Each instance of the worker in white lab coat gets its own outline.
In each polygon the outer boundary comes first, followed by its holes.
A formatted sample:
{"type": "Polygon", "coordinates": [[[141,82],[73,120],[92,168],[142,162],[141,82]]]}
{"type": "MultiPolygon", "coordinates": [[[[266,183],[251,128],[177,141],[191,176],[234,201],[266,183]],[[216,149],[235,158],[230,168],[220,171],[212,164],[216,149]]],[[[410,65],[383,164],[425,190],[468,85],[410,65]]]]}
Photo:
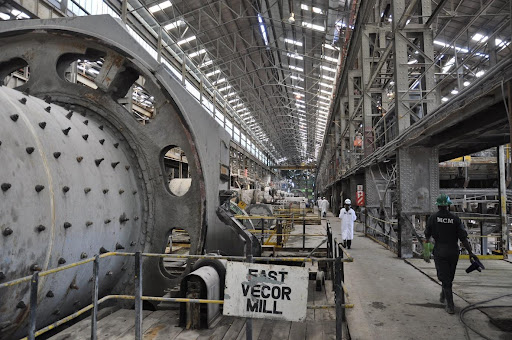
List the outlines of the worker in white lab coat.
{"type": "Polygon", "coordinates": [[[329,202],[324,198],[326,197],[322,197],[322,199],[323,200],[319,201],[319,207],[321,211],[321,215],[322,217],[326,217],[326,213],[329,205],[329,202]]]}
{"type": "Polygon", "coordinates": [[[341,220],[341,235],[343,242],[343,246],[349,249],[351,248],[351,241],[352,243],[354,233],[353,232],[354,226],[354,222],[357,218],[355,212],[351,207],[351,200],[347,198],[344,202],[344,207],[340,211],[339,217],[341,220]]]}

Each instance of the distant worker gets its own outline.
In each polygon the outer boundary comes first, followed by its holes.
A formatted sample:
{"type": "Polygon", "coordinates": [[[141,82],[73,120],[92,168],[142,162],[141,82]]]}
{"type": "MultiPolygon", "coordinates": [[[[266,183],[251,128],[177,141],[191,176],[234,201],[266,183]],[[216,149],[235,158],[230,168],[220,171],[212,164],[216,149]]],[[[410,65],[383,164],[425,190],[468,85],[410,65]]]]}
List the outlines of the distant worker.
{"type": "Polygon", "coordinates": [[[351,248],[351,243],[353,239],[354,222],[357,218],[355,212],[351,207],[351,200],[347,198],[344,202],[344,207],[340,211],[339,217],[341,220],[341,235],[343,242],[343,246],[349,249],[351,248]]]}
{"type": "Polygon", "coordinates": [[[452,284],[455,274],[459,256],[459,252],[458,239],[464,246],[468,252],[470,259],[478,261],[478,257],[473,254],[471,246],[467,238],[467,232],[459,217],[449,212],[448,208],[452,203],[449,197],[445,194],[441,194],[436,201],[439,211],[429,217],[425,231],[425,243],[424,248],[429,249],[424,254],[424,260],[430,263],[430,248],[429,240],[431,236],[435,241],[433,251],[436,270],[438,279],[442,282],[442,290],[440,296],[440,302],[445,303],[445,310],[450,314],[454,314],[454,305],[452,289],[452,284]]]}
{"type": "Polygon", "coordinates": [[[329,202],[324,198],[326,197],[322,197],[322,199],[319,203],[319,207],[321,211],[321,215],[322,217],[326,217],[326,213],[328,208],[329,202]]]}

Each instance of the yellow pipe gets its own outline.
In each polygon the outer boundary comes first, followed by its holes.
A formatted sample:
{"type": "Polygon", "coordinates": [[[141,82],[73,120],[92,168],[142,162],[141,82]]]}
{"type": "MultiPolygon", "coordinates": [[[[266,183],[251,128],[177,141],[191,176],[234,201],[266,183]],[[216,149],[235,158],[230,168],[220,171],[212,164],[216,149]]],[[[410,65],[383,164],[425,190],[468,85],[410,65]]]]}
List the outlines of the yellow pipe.
{"type": "MultiPolygon", "coordinates": [[[[75,267],[94,261],[94,258],[91,258],[84,260],[67,265],[60,267],[44,271],[39,272],[39,277],[43,277],[53,273],[55,273],[71,268],[75,267]]],[[[19,279],[13,280],[3,284],[0,284],[0,288],[2,288],[16,285],[21,283],[30,281],[32,277],[32,274],[31,276],[27,276],[19,279]]]]}
{"type": "MultiPolygon", "coordinates": [[[[323,236],[324,237],[328,236],[325,234],[298,234],[285,233],[281,234],[271,234],[274,236],[292,236],[296,237],[300,236],[300,237],[304,236],[317,237],[323,236]]],[[[246,230],[253,233],[261,233],[261,231],[255,230],[246,230]]]]}
{"type": "MultiPolygon", "coordinates": [[[[168,254],[146,253],[142,253],[142,256],[150,257],[171,258],[207,259],[211,258],[218,259],[224,259],[236,261],[245,261],[247,258],[240,256],[213,256],[215,257],[204,255],[182,255],[168,254]]],[[[57,268],[52,269],[40,272],[39,276],[44,276],[82,265],[94,261],[94,257],[57,268]]],[[[301,262],[307,262],[320,261],[317,259],[288,257],[276,258],[258,258],[257,256],[254,260],[266,261],[301,262]]],[[[33,276],[28,276],[1,284],[0,283],[0,288],[8,287],[30,281],[33,276]]],[[[102,258],[113,256],[132,256],[136,253],[109,252],[100,255],[99,257],[102,258]]],[[[349,258],[344,260],[344,262],[352,262],[352,258],[345,250],[344,252],[349,258]]],[[[275,235],[272,235],[266,240],[268,241],[275,235]]]]}
{"type": "Polygon", "coordinates": [[[169,302],[178,302],[183,303],[187,302],[192,303],[216,304],[224,304],[224,300],[213,300],[199,299],[179,298],[162,298],[156,297],[144,296],[143,295],[142,300],[152,301],[169,302]]]}
{"type": "Polygon", "coordinates": [[[384,243],[380,241],[369,235],[366,235],[366,237],[367,237],[378,243],[383,246],[393,251],[394,253],[394,251],[391,247],[384,243]]]}
{"type": "Polygon", "coordinates": [[[42,272],[39,273],[39,277],[41,277],[46,276],[50,274],[55,273],[68,269],[75,267],[94,261],[94,257],[87,259],[57,268],[52,269],[42,272]]]}
{"type": "MultiPolygon", "coordinates": [[[[477,255],[477,256],[481,261],[482,259],[489,260],[501,260],[503,259],[503,255],[477,255]]],[[[459,259],[469,259],[469,255],[461,254],[463,255],[459,255],[459,259]]]]}
{"type": "Polygon", "coordinates": [[[307,216],[306,218],[298,217],[293,218],[284,216],[282,217],[278,215],[270,216],[253,216],[239,215],[235,215],[234,218],[241,220],[259,220],[264,219],[269,220],[278,219],[282,220],[291,221],[291,220],[299,222],[299,221],[308,220],[312,220],[316,219],[321,220],[317,217],[313,217],[313,216],[309,218],[307,216]]]}
{"type": "MultiPolygon", "coordinates": [[[[93,308],[93,304],[89,304],[89,305],[70,315],[64,318],[59,320],[54,323],[39,330],[35,334],[36,337],[41,335],[65,323],[74,319],[93,308]]],[[[198,299],[176,298],[162,298],[146,296],[142,296],[141,299],[151,301],[178,302],[184,302],[212,304],[224,304],[224,300],[212,300],[198,299]]],[[[134,300],[136,297],[129,295],[108,295],[98,300],[98,305],[106,301],[111,299],[130,300],[134,300]]],[[[28,338],[26,337],[20,340],[28,340],[28,338]]]]}

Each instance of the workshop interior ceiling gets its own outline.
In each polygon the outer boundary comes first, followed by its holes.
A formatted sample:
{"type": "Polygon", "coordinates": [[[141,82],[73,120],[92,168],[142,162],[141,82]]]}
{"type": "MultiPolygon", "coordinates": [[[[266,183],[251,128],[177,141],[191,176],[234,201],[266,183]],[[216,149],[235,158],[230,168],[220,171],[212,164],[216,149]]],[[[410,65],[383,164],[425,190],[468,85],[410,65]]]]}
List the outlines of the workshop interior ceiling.
{"type": "Polygon", "coordinates": [[[239,0],[207,1],[194,0],[178,1],[129,0],[130,10],[153,27],[159,26],[168,37],[168,44],[175,44],[200,72],[204,87],[210,85],[235,111],[238,117],[274,157],[277,163],[297,164],[314,162],[319,152],[324,135],[340,58],[339,39],[336,26],[346,25],[347,19],[346,13],[348,1],[287,1],[243,1],[239,0]]]}
{"type": "MultiPolygon", "coordinates": [[[[159,32],[164,57],[176,68],[188,76],[214,106],[233,122],[277,165],[313,165],[317,163],[332,120],[332,112],[344,87],[339,81],[347,55],[353,52],[347,50],[362,1],[337,0],[127,0],[129,27],[155,48],[159,32]]],[[[446,101],[485,72],[489,62],[489,48],[486,40],[493,41],[499,47],[499,54],[510,55],[509,0],[440,0],[431,2],[432,10],[436,14],[431,26],[433,30],[436,76],[436,82],[442,81],[438,94],[446,101]],[[458,83],[453,70],[463,61],[464,84],[458,83]]],[[[384,72],[388,78],[378,77],[370,87],[393,94],[393,53],[389,53],[384,72]]],[[[369,0],[373,5],[369,10],[380,16],[380,26],[392,25],[391,0],[369,0]]],[[[86,11],[104,0],[70,0],[68,4],[80,5],[86,11]]],[[[3,16],[14,18],[13,11],[4,11],[14,1],[0,1],[3,16]]],[[[110,7],[121,13],[122,0],[105,0],[110,7]]],[[[408,64],[415,63],[418,51],[411,47],[408,64]]],[[[414,13],[406,24],[418,24],[421,19],[414,13]]],[[[419,71],[409,65],[411,79],[419,71]]],[[[393,33],[389,29],[386,40],[393,41],[393,33]]],[[[22,13],[16,19],[29,18],[22,13]]],[[[406,7],[413,1],[405,0],[406,7]]]]}

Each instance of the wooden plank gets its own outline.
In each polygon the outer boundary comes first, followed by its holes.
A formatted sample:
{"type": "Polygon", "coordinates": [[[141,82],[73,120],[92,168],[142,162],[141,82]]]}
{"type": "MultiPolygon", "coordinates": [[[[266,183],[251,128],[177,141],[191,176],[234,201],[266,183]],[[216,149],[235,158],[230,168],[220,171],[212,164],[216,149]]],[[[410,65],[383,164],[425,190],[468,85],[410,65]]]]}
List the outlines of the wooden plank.
{"type": "MultiPolygon", "coordinates": [[[[319,322],[323,319],[324,313],[319,312],[322,310],[313,310],[313,320],[306,319],[306,340],[324,340],[324,332],[322,322],[319,322]]],[[[322,292],[316,292],[316,281],[310,280],[308,288],[308,304],[315,305],[319,305],[323,299],[322,292]]],[[[325,296],[325,292],[323,295],[325,296]]],[[[312,310],[308,310],[308,312],[312,310]]]]}
{"type": "Polygon", "coordinates": [[[178,311],[173,310],[169,310],[159,321],[154,324],[145,332],[143,336],[144,340],[173,340],[182,332],[182,328],[178,326],[178,319],[179,321],[178,311]]]}
{"type": "Polygon", "coordinates": [[[224,340],[235,340],[238,336],[241,330],[245,323],[245,319],[243,318],[234,318],[234,320],[231,325],[231,326],[226,333],[223,339],[224,340]]]}
{"type": "MultiPolygon", "coordinates": [[[[127,329],[131,328],[134,333],[135,314],[135,310],[130,310],[124,309],[119,312],[111,314],[116,317],[110,319],[106,318],[98,323],[98,331],[97,333],[98,339],[114,339],[119,336],[123,334],[127,329]],[[119,313],[124,310],[126,312],[119,313]]],[[[143,310],[143,319],[153,312],[151,311],[143,310]]]]}
{"type": "MultiPolygon", "coordinates": [[[[88,330],[90,336],[91,322],[91,318],[90,316],[80,321],[61,331],[50,338],[49,339],[53,340],[57,340],[72,339],[80,332],[88,330]]],[[[114,313],[120,309],[117,307],[107,307],[99,310],[97,319],[98,321],[114,313]]]]}
{"type": "Polygon", "coordinates": [[[323,327],[322,323],[314,321],[307,321],[306,324],[306,339],[309,340],[323,340],[324,336],[323,327]]]}
{"type": "Polygon", "coordinates": [[[217,324],[211,330],[210,334],[204,335],[199,336],[197,340],[219,340],[223,339],[224,336],[230,327],[233,321],[234,317],[225,316],[221,316],[221,320],[219,320],[217,324]]]}
{"type": "MultiPolygon", "coordinates": [[[[146,316],[143,320],[142,335],[148,330],[155,324],[161,320],[169,311],[160,310],[162,311],[156,311],[151,313],[146,316]]],[[[115,339],[120,340],[134,340],[135,338],[134,323],[133,326],[125,329],[127,330],[115,339]]]]}
{"type": "MultiPolygon", "coordinates": [[[[307,304],[309,305],[313,305],[314,304],[314,300],[315,294],[314,295],[315,287],[315,282],[310,280],[308,283],[308,300],[307,304]]],[[[315,311],[312,309],[307,309],[306,317],[306,321],[314,321],[315,317],[315,311]]]]}
{"type": "Polygon", "coordinates": [[[274,325],[274,321],[272,320],[267,319],[265,320],[258,338],[256,339],[261,340],[268,340],[271,336],[273,332],[274,325]]]}
{"type": "MultiPolygon", "coordinates": [[[[335,308],[331,308],[326,310],[327,312],[326,316],[328,321],[324,321],[324,331],[325,339],[336,339],[336,312],[335,308]]],[[[333,289],[333,280],[325,280],[325,292],[326,296],[327,304],[335,304],[335,295],[333,289]]]]}
{"type": "Polygon", "coordinates": [[[291,340],[305,340],[306,338],[306,323],[302,322],[292,322],[290,332],[288,339],[291,340]]]}
{"type": "MultiPolygon", "coordinates": [[[[257,340],[262,329],[265,319],[253,319],[253,327],[252,338],[257,340]]],[[[239,334],[236,340],[245,340],[246,338],[246,323],[244,323],[244,325],[239,334]]]]}
{"type": "MultiPolygon", "coordinates": [[[[321,291],[317,291],[315,286],[314,292],[313,290],[314,298],[314,305],[323,305],[327,304],[327,299],[326,295],[325,288],[323,285],[321,291]]],[[[315,321],[322,321],[329,320],[329,314],[328,310],[324,309],[315,309],[315,321]]],[[[315,285],[316,287],[316,283],[315,281],[315,285]]]]}
{"type": "Polygon", "coordinates": [[[330,320],[328,321],[322,321],[323,328],[323,332],[324,334],[323,339],[330,340],[335,340],[336,338],[336,321],[334,320],[330,320]]]}
{"type": "Polygon", "coordinates": [[[271,340],[280,340],[287,339],[289,336],[290,331],[291,323],[290,321],[277,321],[279,322],[275,322],[274,329],[273,331],[271,340]]]}
{"type": "MultiPolygon", "coordinates": [[[[72,326],[64,331],[59,333],[50,339],[55,340],[61,340],[68,339],[79,340],[83,340],[90,339],[90,318],[88,318],[88,321],[84,320],[79,323],[85,322],[81,325],[86,325],[83,327],[78,327],[76,328],[72,326]]],[[[126,309],[121,309],[109,315],[98,322],[98,335],[100,332],[100,328],[102,323],[108,323],[115,319],[119,317],[127,317],[130,313],[134,314],[134,312],[126,309]]]]}
{"type": "Polygon", "coordinates": [[[201,335],[201,332],[202,331],[189,329],[190,330],[183,330],[178,336],[173,339],[177,340],[197,340],[200,335],[201,335]]]}
{"type": "MultiPolygon", "coordinates": [[[[327,302],[327,304],[334,304],[335,302],[335,295],[333,289],[333,284],[332,280],[326,280],[325,283],[325,290],[327,302]]],[[[334,320],[336,319],[336,315],[335,308],[332,308],[327,310],[329,315],[329,320],[334,320]]]]}

